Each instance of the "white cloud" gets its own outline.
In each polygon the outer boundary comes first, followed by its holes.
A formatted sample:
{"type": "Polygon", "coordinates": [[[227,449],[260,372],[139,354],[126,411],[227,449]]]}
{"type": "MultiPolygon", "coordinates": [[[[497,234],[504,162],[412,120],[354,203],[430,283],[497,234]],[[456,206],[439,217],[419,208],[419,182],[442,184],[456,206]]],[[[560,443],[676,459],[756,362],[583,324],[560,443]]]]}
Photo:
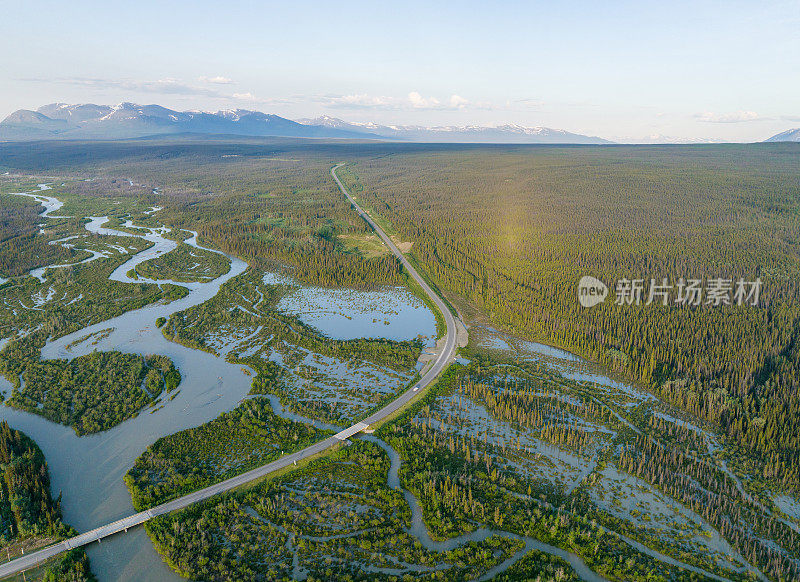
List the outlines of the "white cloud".
{"type": "Polygon", "coordinates": [[[222,76],[218,76],[210,77],[202,76],[197,80],[202,83],[219,84],[233,84],[232,79],[222,76]]]}
{"type": "Polygon", "coordinates": [[[472,102],[462,96],[455,94],[443,101],[433,96],[426,97],[416,91],[411,91],[405,98],[380,95],[370,95],[365,93],[344,95],[326,95],[315,98],[317,101],[331,108],[354,109],[401,110],[456,110],[479,109],[491,109],[495,108],[488,102],[472,102]]]}
{"type": "Polygon", "coordinates": [[[348,95],[326,95],[320,99],[324,104],[334,107],[360,109],[364,108],[391,109],[399,108],[399,101],[394,98],[383,96],[373,96],[366,94],[352,94],[348,95]]]}
{"type": "MultiPolygon", "coordinates": [[[[166,95],[177,95],[191,97],[202,97],[232,101],[245,101],[262,104],[283,104],[294,103],[303,99],[299,98],[285,99],[259,98],[251,92],[244,92],[228,93],[220,89],[193,85],[185,83],[177,79],[167,78],[154,81],[149,81],[122,79],[67,77],[68,78],[44,79],[35,78],[25,79],[29,81],[73,85],[95,89],[99,91],[112,90],[136,93],[148,93],[166,95]]],[[[226,84],[221,81],[208,79],[207,83],[226,84]]],[[[220,76],[213,79],[225,79],[220,76]]]]}
{"type": "Polygon", "coordinates": [[[420,93],[413,91],[408,94],[408,100],[413,108],[418,109],[438,109],[440,105],[439,100],[434,97],[424,98],[420,93]]]}
{"type": "Polygon", "coordinates": [[[467,107],[470,103],[467,99],[455,94],[451,96],[449,101],[451,108],[458,109],[463,109],[467,107]]]}
{"type": "Polygon", "coordinates": [[[257,104],[268,105],[273,105],[277,104],[286,105],[297,103],[303,99],[298,97],[282,98],[267,98],[259,97],[251,92],[244,92],[242,93],[234,93],[228,97],[228,99],[241,101],[245,101],[257,104]]]}
{"type": "MultiPolygon", "coordinates": [[[[198,84],[186,83],[179,79],[165,78],[152,81],[127,79],[70,77],[48,79],[38,78],[28,78],[23,81],[53,84],[74,85],[104,93],[110,91],[117,93],[141,93],[167,95],[177,95],[187,97],[203,97],[217,100],[246,102],[251,104],[272,105],[295,105],[303,103],[316,103],[332,109],[401,111],[467,111],[508,109],[507,105],[498,107],[488,101],[472,101],[458,94],[453,93],[448,97],[425,96],[417,91],[411,91],[405,96],[372,95],[365,93],[313,95],[297,95],[263,98],[250,91],[240,91],[226,90],[225,85],[234,84],[230,79],[222,76],[210,77],[203,76],[198,78],[198,84]]],[[[133,95],[129,96],[125,95],[122,100],[132,100],[137,98],[133,95]]]]}
{"type": "Polygon", "coordinates": [[[541,99],[533,98],[525,98],[521,99],[517,99],[513,101],[506,101],[506,107],[509,108],[513,105],[518,105],[522,107],[529,108],[538,108],[542,107],[545,103],[541,99]]]}
{"type": "Polygon", "coordinates": [[[695,114],[695,118],[702,122],[715,123],[735,123],[755,121],[760,121],[764,119],[757,113],[753,111],[739,111],[732,113],[722,114],[706,111],[706,112],[695,114]]]}

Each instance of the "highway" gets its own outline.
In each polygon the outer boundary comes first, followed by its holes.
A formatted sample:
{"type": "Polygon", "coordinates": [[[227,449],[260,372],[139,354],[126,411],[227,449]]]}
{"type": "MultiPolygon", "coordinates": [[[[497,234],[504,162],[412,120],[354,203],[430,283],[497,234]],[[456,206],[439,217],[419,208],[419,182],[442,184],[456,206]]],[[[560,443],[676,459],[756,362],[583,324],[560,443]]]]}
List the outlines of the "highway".
{"type": "Polygon", "coordinates": [[[26,570],[39,563],[61,553],[127,530],[160,515],[188,507],[193,504],[210,498],[218,494],[232,490],[303,460],[328,450],[350,437],[387,417],[401,408],[433,382],[436,378],[454,359],[456,350],[457,332],[455,319],[443,300],[435,293],[387,235],[355,201],[338,178],[335,171],[344,164],[338,164],[331,169],[331,174],[340,189],[360,215],[381,238],[393,254],[397,256],[410,276],[417,282],[443,315],[446,325],[446,333],[444,347],[434,363],[421,379],[396,399],[365,419],[326,439],[297,452],[285,455],[272,462],[195,492],[105,525],[15,559],[0,566],[0,579],[26,570]]]}
{"type": "Polygon", "coordinates": [[[408,403],[417,393],[432,383],[435,379],[452,361],[455,355],[457,336],[455,319],[446,304],[431,288],[400,251],[394,243],[350,195],[334,171],[344,164],[339,164],[331,169],[331,173],[341,191],[347,198],[359,214],[381,238],[387,246],[399,259],[410,276],[417,282],[443,315],[446,325],[445,345],[441,353],[434,363],[417,384],[390,403],[364,420],[369,426],[385,418],[408,403]]]}

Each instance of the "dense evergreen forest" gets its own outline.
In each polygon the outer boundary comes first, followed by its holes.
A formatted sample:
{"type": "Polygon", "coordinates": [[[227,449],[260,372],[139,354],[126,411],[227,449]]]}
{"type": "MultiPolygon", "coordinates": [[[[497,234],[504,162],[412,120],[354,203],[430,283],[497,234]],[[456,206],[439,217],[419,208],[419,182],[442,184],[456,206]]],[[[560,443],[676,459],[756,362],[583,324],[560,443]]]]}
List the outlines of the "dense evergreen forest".
{"type": "MultiPolygon", "coordinates": [[[[401,484],[419,499],[424,519],[434,537],[461,535],[486,525],[571,549],[597,572],[632,579],[698,579],[637,550],[618,533],[713,574],[745,580],[754,576],[735,564],[745,562],[776,581],[798,577],[796,521],[773,502],[779,493],[800,491],[800,384],[800,314],[797,288],[800,272],[800,147],[790,144],[736,146],[616,147],[428,146],[252,140],[206,142],[146,140],[140,143],[0,146],[7,169],[29,171],[43,167],[101,177],[65,185],[75,209],[112,202],[108,194],[162,207],[151,219],[172,227],[198,230],[201,243],[247,258],[252,270],[227,284],[217,298],[161,323],[166,337],[211,352],[219,329],[259,329],[252,341],[291,341],[329,353],[357,352],[363,359],[413,361],[419,346],[376,342],[330,342],[267,308],[284,293],[279,286],[264,286],[260,274],[284,264],[297,282],[369,288],[404,280],[397,260],[372,249],[369,230],[343,199],[328,174],[332,164],[348,162],[338,173],[351,191],[398,239],[412,243],[410,256],[455,305],[518,336],[564,347],[598,362],[655,393],[672,407],[631,400],[529,368],[525,362],[495,360],[475,351],[472,365],[452,368],[429,399],[378,432],[402,456],[401,484]],[[758,305],[675,305],[678,279],[763,280],[758,305]],[[684,509],[669,518],[681,527],[655,531],[637,513],[619,514],[623,491],[645,492],[674,499],[684,509]],[[616,304],[615,281],[644,278],[645,294],[650,279],[672,283],[670,303],[616,304]],[[611,287],[608,300],[590,309],[579,305],[576,286],[583,275],[595,276],[611,287]],[[572,473],[542,453],[541,445],[571,456],[584,469],[574,488],[565,486],[572,473]],[[479,420],[514,428],[508,438],[472,430],[476,405],[486,416],[479,420]],[[739,555],[728,564],[700,542],[719,532],[722,551],[739,555]],[[677,420],[678,411],[709,431],[706,436],[677,420]],[[553,462],[561,472],[549,482],[542,478],[553,462]],[[525,380],[505,378],[506,368],[514,367],[525,380]]],[[[197,575],[253,577],[270,564],[286,578],[299,545],[335,534],[280,521],[274,511],[287,496],[329,494],[328,466],[324,462],[298,474],[203,506],[153,523],[150,532],[177,569],[197,575]],[[252,549],[266,544],[277,552],[274,564],[252,549]]],[[[290,430],[268,432],[269,414],[242,408],[203,427],[166,438],[141,458],[129,483],[143,506],[236,472],[254,462],[253,453],[310,436],[290,430]],[[224,456],[227,428],[244,443],[242,460],[224,456]],[[192,454],[208,459],[207,468],[190,472],[192,454]]],[[[333,462],[377,467],[362,495],[394,496],[382,482],[388,462],[376,448],[360,444],[333,462]]],[[[280,382],[287,370],[259,355],[254,390],[286,397],[280,382]]],[[[532,554],[503,575],[522,575],[524,570],[569,577],[562,563],[532,554]]],[[[298,501],[295,510],[312,522],[333,503],[347,514],[352,507],[338,501],[313,509],[298,501]]],[[[360,548],[377,548],[403,535],[388,529],[386,539],[359,538],[360,548]]],[[[299,411],[333,421],[332,412],[312,401],[299,411]]],[[[351,574],[349,550],[334,543],[340,571],[351,574]]],[[[143,285],[137,292],[154,300],[143,285]]]]}
{"type": "Polygon", "coordinates": [[[558,148],[488,148],[382,156],[355,161],[343,175],[365,203],[390,220],[405,239],[416,242],[412,251],[440,286],[477,304],[497,323],[516,332],[563,346],[629,375],[669,401],[723,429],[739,452],[756,458],[764,478],[781,487],[800,488],[800,422],[800,311],[798,307],[800,272],[800,148],[792,144],[769,146],[558,148]],[[652,304],[618,305],[613,301],[615,281],[625,278],[676,282],[680,279],[764,280],[758,306],[720,305],[687,306],[652,304]],[[577,302],[577,281],[584,275],[595,276],[611,287],[609,300],[588,310],[577,302]]]}
{"type": "Polygon", "coordinates": [[[798,176],[800,149],[794,144],[634,147],[457,146],[307,143],[300,140],[177,141],[81,145],[2,146],[8,170],[35,171],[47,163],[49,170],[96,172],[102,179],[67,184],[67,191],[100,198],[124,191],[122,175],[136,181],[131,194],[163,204],[159,219],[172,226],[198,229],[203,241],[253,261],[293,265],[299,280],[318,284],[371,286],[399,281],[400,266],[392,256],[367,256],[343,243],[339,236],[366,234],[368,229],[344,201],[327,175],[333,162],[349,161],[339,174],[364,204],[390,222],[403,239],[414,242],[412,254],[445,291],[473,302],[497,323],[515,332],[555,343],[627,374],[670,401],[724,429],[732,446],[759,466],[763,477],[781,487],[800,488],[800,468],[794,460],[800,447],[798,381],[800,314],[797,309],[800,237],[798,176]],[[680,278],[764,280],[759,305],[615,305],[613,284],[622,278],[677,282],[680,278]],[[582,308],[576,300],[576,284],[583,274],[598,277],[611,287],[611,298],[593,309],[582,308]],[[156,197],[149,186],[157,186],[164,195],[156,197]]]}

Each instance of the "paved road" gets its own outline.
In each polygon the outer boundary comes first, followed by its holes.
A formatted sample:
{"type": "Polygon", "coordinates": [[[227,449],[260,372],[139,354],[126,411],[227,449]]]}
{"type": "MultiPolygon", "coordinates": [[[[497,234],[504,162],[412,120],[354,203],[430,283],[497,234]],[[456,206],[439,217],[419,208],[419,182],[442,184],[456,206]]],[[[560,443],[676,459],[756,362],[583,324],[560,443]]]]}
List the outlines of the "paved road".
{"type": "Polygon", "coordinates": [[[421,390],[429,385],[452,361],[455,355],[457,336],[455,319],[443,300],[431,288],[400,251],[394,243],[350,195],[337,176],[335,170],[344,164],[340,164],[331,169],[331,174],[342,192],[347,198],[359,214],[377,233],[388,247],[400,260],[406,270],[420,286],[444,316],[446,327],[445,345],[441,353],[427,373],[414,386],[390,403],[364,420],[368,424],[373,424],[401,408],[421,390]]]}
{"type": "Polygon", "coordinates": [[[372,227],[401,262],[409,274],[422,288],[443,315],[447,327],[444,347],[433,365],[418,382],[389,404],[365,419],[324,440],[295,453],[286,455],[275,461],[166,503],[102,526],[0,565],[0,579],[24,571],[41,562],[68,550],[82,546],[139,525],[154,517],[184,508],[240,486],[325,451],[386,417],[401,408],[422,390],[431,384],[435,379],[454,359],[456,348],[456,321],[443,301],[430,287],[387,235],[363,210],[350,195],[337,177],[335,170],[344,164],[339,164],[330,171],[340,189],[363,219],[372,227]]]}

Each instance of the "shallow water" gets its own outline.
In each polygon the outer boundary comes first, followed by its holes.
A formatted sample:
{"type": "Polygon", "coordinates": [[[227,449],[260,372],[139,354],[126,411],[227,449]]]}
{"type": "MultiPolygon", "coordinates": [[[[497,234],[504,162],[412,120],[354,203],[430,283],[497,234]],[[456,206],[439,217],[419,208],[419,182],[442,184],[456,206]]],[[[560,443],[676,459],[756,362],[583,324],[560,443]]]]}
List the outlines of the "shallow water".
{"type": "MultiPolygon", "coordinates": [[[[244,272],[248,265],[239,259],[231,257],[231,269],[227,274],[211,282],[193,286],[187,297],[168,304],[157,303],[83,329],[48,343],[42,350],[42,358],[72,358],[97,350],[143,354],[158,353],[170,357],[181,372],[183,379],[173,400],[164,402],[164,407],[151,413],[153,408],[146,408],[137,416],[103,433],[78,437],[71,428],[50,422],[39,416],[4,406],[0,407],[0,417],[32,437],[44,451],[50,470],[52,491],[56,495],[61,491],[64,520],[79,531],[84,531],[134,513],[130,498],[122,478],[142,451],[160,437],[204,423],[233,408],[249,393],[252,378],[243,372],[242,366],[231,364],[206,352],[190,349],[166,340],[154,324],[156,319],[204,302],[214,296],[224,282],[244,272]],[[89,334],[95,334],[96,344],[89,341],[75,342],[89,334]],[[105,338],[98,331],[114,328],[105,338]]],[[[183,580],[166,566],[153,548],[143,529],[139,528],[124,535],[119,535],[87,547],[93,571],[100,580],[183,580]]],[[[130,282],[126,274],[134,265],[172,249],[177,245],[152,229],[145,238],[155,243],[154,247],[135,255],[113,272],[112,279],[130,282]]],[[[86,226],[90,232],[127,237],[136,235],[101,227],[107,218],[95,217],[86,226]]],[[[9,389],[11,384],[0,378],[0,388],[9,389]]],[[[61,206],[50,202],[46,212],[55,210],[61,206]]]]}
{"type": "Polygon", "coordinates": [[[581,579],[590,582],[599,582],[607,580],[589,569],[579,556],[533,538],[525,537],[500,530],[481,528],[473,532],[441,541],[432,540],[422,517],[422,510],[416,497],[400,485],[399,474],[401,459],[398,453],[387,443],[373,436],[361,436],[360,438],[374,442],[386,452],[390,460],[390,467],[387,480],[388,487],[401,491],[412,511],[411,526],[408,531],[428,550],[439,552],[452,550],[472,541],[480,542],[494,535],[525,541],[525,547],[510,558],[485,573],[479,580],[489,580],[509,567],[534,549],[560,557],[569,563],[581,579]]]}
{"type": "MultiPolygon", "coordinates": [[[[280,300],[276,307],[284,313],[297,316],[300,320],[318,330],[324,335],[333,339],[346,340],[361,338],[383,338],[398,341],[413,340],[419,336],[427,348],[436,344],[436,318],[423,302],[404,287],[392,287],[371,291],[315,287],[298,287],[280,300]]],[[[277,274],[269,278],[265,277],[264,283],[290,285],[292,280],[284,275],[277,274]]]]}
{"type": "Polygon", "coordinates": [[[367,361],[359,361],[357,367],[350,361],[343,361],[331,356],[325,356],[297,346],[284,346],[273,346],[268,358],[285,368],[287,377],[291,379],[287,387],[288,398],[292,401],[310,403],[322,401],[335,407],[335,413],[339,418],[338,422],[344,422],[348,425],[364,417],[375,405],[381,397],[396,393],[411,380],[412,375],[400,373],[367,361]],[[294,365],[288,365],[285,359],[286,349],[290,349],[296,353],[292,358],[294,365]]]}
{"type": "MultiPolygon", "coordinates": [[[[158,353],[171,357],[184,376],[175,398],[158,411],[144,410],[137,416],[103,433],[78,438],[73,430],[28,413],[0,406],[0,416],[35,440],[45,453],[50,468],[53,493],[63,492],[64,520],[81,532],[134,512],[122,477],[145,448],[159,438],[206,422],[235,407],[248,394],[252,378],[244,373],[241,365],[226,363],[222,358],[167,341],[155,326],[155,320],[199,304],[213,297],[224,282],[242,273],[248,265],[232,256],[229,273],[209,283],[175,283],[190,289],[188,296],[169,304],[154,304],[88,327],[47,344],[42,351],[43,358],[72,358],[97,350],[115,350],[139,354],[158,353]],[[90,340],[76,341],[90,334],[97,334],[90,340]],[[111,328],[111,332],[104,336],[100,332],[111,328]]],[[[435,318],[425,305],[403,288],[363,293],[323,288],[298,289],[286,297],[280,308],[299,317],[332,338],[383,337],[402,341],[422,335],[429,346],[435,337],[435,318]]],[[[162,562],[142,527],[86,547],[98,580],[183,580],[162,562]]],[[[497,535],[524,541],[525,548],[481,577],[486,581],[534,549],[557,555],[567,560],[584,580],[604,580],[589,569],[578,556],[536,540],[486,528],[442,542],[432,540],[422,519],[422,513],[416,498],[406,490],[402,491],[413,512],[410,532],[429,550],[442,551],[497,535]]],[[[164,229],[150,229],[143,236],[101,227],[107,217],[92,217],[86,228],[92,233],[120,236],[138,236],[154,242],[154,246],[133,256],[113,272],[112,280],[134,282],[126,275],[135,265],[175,249],[177,243],[163,237],[164,229]]],[[[388,452],[392,465],[387,479],[390,487],[401,490],[398,473],[400,462],[398,454],[384,442],[368,436],[388,452]]],[[[283,409],[276,397],[270,397],[273,408],[278,415],[324,428],[339,428],[314,422],[283,409]]],[[[60,208],[57,199],[48,199],[44,215],[60,208]]],[[[277,277],[264,282],[275,284],[293,284],[290,279],[277,277]]],[[[552,358],[569,359],[551,348],[542,354],[552,358]]],[[[10,388],[8,382],[0,377],[0,389],[10,388]]],[[[139,278],[137,282],[173,283],[139,278]]],[[[198,247],[195,235],[185,242],[198,247]]],[[[524,349],[543,353],[530,343],[524,349]]]]}
{"type": "MultiPolygon", "coordinates": [[[[153,243],[152,247],[133,255],[113,272],[109,279],[123,282],[172,283],[190,289],[186,297],[168,304],[157,303],[90,326],[48,343],[42,350],[42,357],[71,359],[95,351],[119,351],[136,354],[162,354],[171,358],[182,374],[182,381],[173,400],[167,398],[114,428],[98,434],[78,437],[71,428],[51,422],[37,415],[0,405],[0,417],[35,440],[45,455],[50,469],[52,493],[57,496],[61,491],[64,521],[79,531],[86,531],[135,512],[122,478],[145,448],[161,437],[205,423],[234,408],[248,395],[252,379],[240,364],[231,364],[219,357],[166,340],[155,324],[155,320],[203,303],[217,294],[222,284],[245,271],[248,264],[230,255],[231,266],[228,273],[210,282],[180,283],[167,280],[132,279],[126,274],[137,265],[175,249],[178,243],[163,237],[168,228],[146,229],[146,234],[136,234],[103,227],[108,217],[91,217],[85,228],[94,234],[143,238],[153,243]]],[[[99,581],[184,580],[166,566],[153,547],[142,527],[86,547],[92,569],[99,581]]],[[[372,296],[373,303],[384,301],[389,307],[385,314],[393,319],[389,325],[373,325],[362,312],[350,319],[340,311],[336,316],[345,319],[333,328],[326,327],[327,315],[312,320],[335,338],[335,328],[352,337],[390,337],[394,339],[412,339],[422,333],[435,333],[435,319],[426,307],[419,308],[409,292],[404,304],[400,290],[372,296]],[[414,310],[416,317],[410,317],[409,308],[414,310]]],[[[284,409],[276,397],[269,396],[273,408],[280,416],[326,428],[337,428],[299,416],[284,409]]],[[[63,206],[56,198],[35,195],[45,206],[43,217],[63,206]]],[[[341,296],[336,305],[339,310],[356,309],[359,300],[341,296]]],[[[195,232],[186,243],[201,249],[195,232]]],[[[0,376],[0,390],[10,390],[11,384],[0,376]]]]}
{"type": "Polygon", "coordinates": [[[613,379],[607,375],[605,371],[595,364],[564,350],[536,342],[521,340],[487,326],[478,326],[475,335],[479,346],[483,348],[508,352],[523,360],[534,360],[543,362],[549,369],[560,374],[566,378],[580,382],[589,382],[605,387],[638,401],[637,405],[642,402],[655,399],[655,397],[647,392],[617,379],[613,379]]]}
{"type": "MultiPolygon", "coordinates": [[[[443,418],[455,418],[454,423],[450,424],[443,420],[430,419],[432,428],[442,432],[479,440],[485,436],[488,443],[497,447],[509,447],[508,452],[500,456],[493,454],[494,461],[511,467],[520,474],[530,478],[544,478],[560,489],[567,495],[587,477],[597,465],[597,461],[593,454],[579,455],[539,439],[536,431],[502,420],[497,420],[480,404],[465,396],[452,394],[436,400],[436,408],[443,418]],[[514,454],[518,447],[527,455],[514,454]],[[531,455],[535,455],[535,461],[527,457],[531,455]]],[[[598,425],[587,423],[598,435],[603,434],[603,440],[614,433],[598,425]]],[[[419,423],[428,422],[428,417],[416,416],[415,421],[419,423]]]]}
{"type": "Polygon", "coordinates": [[[62,202],[56,198],[47,196],[39,193],[50,189],[52,187],[47,184],[38,184],[39,191],[20,193],[13,193],[11,194],[29,197],[35,199],[44,207],[44,211],[39,214],[40,217],[46,218],[51,216],[51,213],[59,209],[63,206],[63,202],[62,202]]]}
{"type": "MultiPolygon", "coordinates": [[[[155,319],[206,300],[216,292],[220,281],[171,304],[146,307],[66,336],[45,346],[42,357],[75,357],[95,349],[120,351],[139,354],[156,353],[171,357],[183,376],[176,398],[163,404],[164,408],[151,413],[152,408],[145,409],[136,417],[100,434],[78,437],[71,428],[52,423],[38,416],[6,407],[0,407],[0,417],[25,432],[39,444],[47,458],[54,493],[62,492],[64,520],[79,531],[85,531],[135,512],[122,478],[142,451],[160,437],[204,423],[233,408],[248,394],[252,378],[244,374],[240,365],[229,364],[220,358],[167,341],[155,326],[155,319]],[[114,331],[94,345],[85,341],[66,351],[68,344],[89,333],[97,332],[112,326],[114,331]]],[[[166,568],[142,529],[127,535],[115,537],[88,548],[93,570],[100,580],[182,579],[166,568]]],[[[230,277],[244,270],[245,264],[240,262],[231,270],[230,277]]]]}
{"type": "Polygon", "coordinates": [[[612,464],[608,464],[599,473],[602,478],[587,489],[594,504],[620,519],[630,521],[638,527],[650,530],[653,535],[662,539],[669,545],[696,553],[705,554],[707,558],[726,568],[741,571],[746,570],[746,562],[738,552],[701,516],[665,494],[655,489],[648,483],[626,473],[620,471],[612,464]],[[694,531],[698,527],[702,532],[686,540],[680,540],[681,534],[694,531]]]}

